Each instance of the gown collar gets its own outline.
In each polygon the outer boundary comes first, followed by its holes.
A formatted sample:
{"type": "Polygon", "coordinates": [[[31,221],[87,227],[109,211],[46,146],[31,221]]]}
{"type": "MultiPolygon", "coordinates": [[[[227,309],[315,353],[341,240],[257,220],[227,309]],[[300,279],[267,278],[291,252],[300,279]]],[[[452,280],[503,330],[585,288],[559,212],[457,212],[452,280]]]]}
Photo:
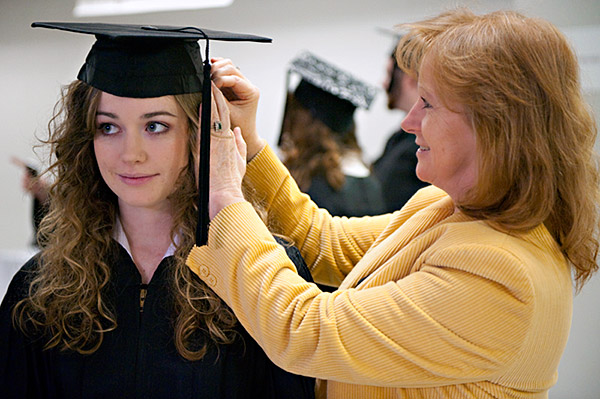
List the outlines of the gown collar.
{"type": "MultiPolygon", "coordinates": [[[[123,228],[122,224],[118,215],[117,216],[113,233],[113,237],[127,252],[132,259],[133,258],[128,240],[123,228]]],[[[176,248],[176,246],[179,242],[179,235],[176,235],[174,240],[175,244],[172,241],[168,248],[163,256],[163,259],[170,256],[174,255],[176,248]]]]}

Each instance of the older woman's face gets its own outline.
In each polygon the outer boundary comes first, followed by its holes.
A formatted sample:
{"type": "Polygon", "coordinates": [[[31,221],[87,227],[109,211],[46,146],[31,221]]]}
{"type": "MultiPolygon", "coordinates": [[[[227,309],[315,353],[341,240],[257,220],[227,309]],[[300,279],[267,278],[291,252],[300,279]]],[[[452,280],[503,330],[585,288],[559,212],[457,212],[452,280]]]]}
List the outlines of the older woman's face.
{"type": "Polygon", "coordinates": [[[477,176],[478,155],[476,149],[476,137],[472,126],[460,104],[453,104],[453,111],[445,107],[437,96],[432,82],[430,66],[426,57],[422,63],[418,84],[419,98],[405,118],[402,123],[402,128],[407,132],[416,135],[416,144],[420,146],[417,152],[418,163],[416,169],[417,176],[422,180],[430,183],[444,190],[456,201],[461,199],[467,191],[475,185],[477,176]]]}

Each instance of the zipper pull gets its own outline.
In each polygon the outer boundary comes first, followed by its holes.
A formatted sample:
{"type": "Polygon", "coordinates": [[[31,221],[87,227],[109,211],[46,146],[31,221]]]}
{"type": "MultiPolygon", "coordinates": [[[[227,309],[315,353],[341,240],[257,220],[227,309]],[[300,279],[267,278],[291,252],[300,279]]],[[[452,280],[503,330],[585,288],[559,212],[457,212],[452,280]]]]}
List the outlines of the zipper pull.
{"type": "Polygon", "coordinates": [[[147,284],[141,284],[140,287],[140,313],[143,313],[145,300],[146,299],[148,286],[147,284]]]}

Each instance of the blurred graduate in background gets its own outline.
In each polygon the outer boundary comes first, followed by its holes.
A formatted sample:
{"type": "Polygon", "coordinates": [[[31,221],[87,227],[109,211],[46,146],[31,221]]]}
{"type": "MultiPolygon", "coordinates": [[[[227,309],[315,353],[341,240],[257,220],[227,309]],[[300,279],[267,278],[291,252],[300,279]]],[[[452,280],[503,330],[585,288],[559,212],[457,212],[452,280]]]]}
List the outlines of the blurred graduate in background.
{"type": "MultiPolygon", "coordinates": [[[[417,178],[416,172],[417,158],[416,154],[419,147],[415,142],[415,137],[398,126],[398,130],[389,137],[382,153],[372,166],[373,173],[380,180],[384,202],[384,212],[389,213],[401,209],[417,190],[429,184],[417,178]]],[[[396,44],[391,52],[386,67],[386,78],[382,84],[387,96],[387,106],[389,110],[398,110],[407,114],[419,98],[416,76],[412,76],[400,69],[396,60],[396,44]]]]}
{"type": "Polygon", "coordinates": [[[357,79],[348,73],[306,51],[292,61],[288,73],[288,90],[279,144],[283,161],[303,192],[307,193],[318,206],[328,210],[333,216],[360,216],[381,214],[385,209],[379,181],[369,172],[369,165],[363,160],[362,151],[358,142],[354,114],[357,108],[368,109],[375,96],[377,89],[357,79]],[[294,88],[292,77],[301,79],[294,88]]]}

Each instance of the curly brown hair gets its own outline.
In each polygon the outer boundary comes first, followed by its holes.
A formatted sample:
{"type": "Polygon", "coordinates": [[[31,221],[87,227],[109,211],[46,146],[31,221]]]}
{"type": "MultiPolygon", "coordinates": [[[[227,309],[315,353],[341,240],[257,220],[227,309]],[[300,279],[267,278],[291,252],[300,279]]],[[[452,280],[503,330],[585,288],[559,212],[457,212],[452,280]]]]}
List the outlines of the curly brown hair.
{"type": "Polygon", "coordinates": [[[306,192],[310,187],[311,182],[315,176],[324,176],[329,185],[336,190],[340,190],[346,180],[341,168],[342,155],[347,151],[354,151],[360,154],[360,150],[355,133],[355,123],[348,131],[341,133],[335,132],[321,121],[313,116],[309,110],[300,104],[292,93],[288,93],[282,127],[282,138],[280,147],[283,158],[283,162],[293,176],[301,190],[306,192]]]}
{"type": "MultiPolygon", "coordinates": [[[[99,171],[93,149],[93,140],[96,129],[96,114],[101,92],[80,81],[76,81],[63,89],[61,100],[57,103],[54,116],[49,123],[49,138],[42,143],[49,145],[54,158],[47,171],[55,178],[50,190],[50,203],[49,212],[42,222],[38,234],[41,250],[38,267],[29,287],[29,295],[15,306],[13,315],[15,323],[26,333],[43,332],[48,338],[46,348],[56,347],[73,350],[83,354],[94,353],[101,344],[105,333],[115,329],[117,325],[116,317],[103,297],[103,291],[110,281],[110,268],[107,263],[113,243],[112,235],[118,212],[117,198],[104,182],[99,171]]],[[[179,354],[189,360],[197,360],[203,357],[211,343],[224,344],[234,341],[237,320],[226,304],[185,265],[185,258],[194,244],[197,219],[197,192],[193,168],[200,106],[202,97],[200,92],[173,96],[188,118],[190,151],[188,165],[179,176],[176,190],[170,197],[174,211],[174,221],[171,239],[178,235],[178,243],[171,272],[172,289],[174,301],[174,341],[179,354]],[[199,344],[194,338],[198,332],[207,334],[212,340],[199,344]]]]}

